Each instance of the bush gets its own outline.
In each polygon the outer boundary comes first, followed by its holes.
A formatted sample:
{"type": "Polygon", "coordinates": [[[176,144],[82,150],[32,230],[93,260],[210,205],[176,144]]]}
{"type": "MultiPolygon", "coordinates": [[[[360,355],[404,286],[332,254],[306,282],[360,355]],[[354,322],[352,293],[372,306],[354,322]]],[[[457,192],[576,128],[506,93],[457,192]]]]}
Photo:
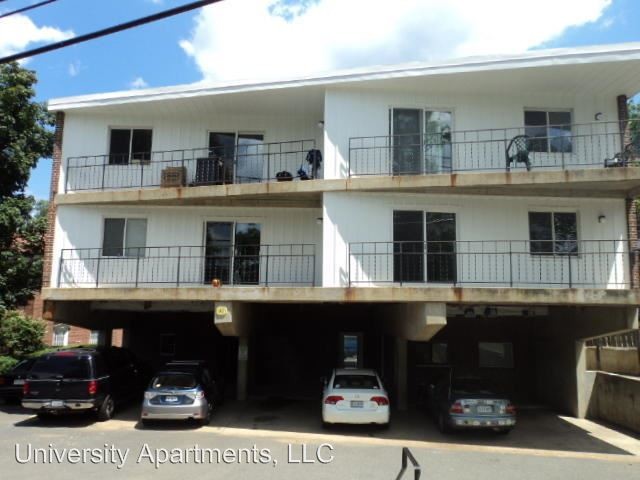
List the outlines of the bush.
{"type": "Polygon", "coordinates": [[[8,311],[0,321],[0,355],[3,355],[19,359],[44,348],[43,338],[45,330],[45,326],[43,322],[26,316],[16,311],[8,311]]]}
{"type": "Polygon", "coordinates": [[[0,374],[3,374],[8,371],[12,369],[18,362],[18,360],[12,357],[6,356],[0,356],[0,374]]]}

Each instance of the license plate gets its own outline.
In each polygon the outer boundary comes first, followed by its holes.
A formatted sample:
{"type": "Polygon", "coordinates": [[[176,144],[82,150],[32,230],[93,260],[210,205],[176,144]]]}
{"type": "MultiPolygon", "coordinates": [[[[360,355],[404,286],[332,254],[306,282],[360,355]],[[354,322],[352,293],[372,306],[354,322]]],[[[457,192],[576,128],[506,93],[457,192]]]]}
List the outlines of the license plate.
{"type": "Polygon", "coordinates": [[[59,400],[55,400],[51,402],[51,407],[54,408],[62,408],[64,405],[63,401],[59,400]]]}
{"type": "Polygon", "coordinates": [[[493,408],[490,406],[478,406],[477,409],[478,413],[491,413],[493,412],[493,408]]]}
{"type": "Polygon", "coordinates": [[[20,379],[15,379],[13,383],[15,385],[24,385],[25,381],[26,380],[20,379]]]}
{"type": "Polygon", "coordinates": [[[178,397],[176,396],[165,396],[165,401],[173,403],[178,402],[178,397]]]}
{"type": "Polygon", "coordinates": [[[363,408],[364,404],[364,402],[362,401],[351,401],[350,405],[351,405],[352,408],[363,408]]]}

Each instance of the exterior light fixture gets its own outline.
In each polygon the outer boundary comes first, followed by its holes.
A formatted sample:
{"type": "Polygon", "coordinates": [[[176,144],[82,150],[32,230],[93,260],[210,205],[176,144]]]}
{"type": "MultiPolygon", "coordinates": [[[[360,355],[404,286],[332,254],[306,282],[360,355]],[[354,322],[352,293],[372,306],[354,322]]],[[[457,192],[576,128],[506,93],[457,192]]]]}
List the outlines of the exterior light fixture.
{"type": "Polygon", "coordinates": [[[464,317],[467,318],[474,318],[475,316],[475,312],[473,308],[466,308],[464,311],[464,317]]]}
{"type": "Polygon", "coordinates": [[[318,128],[323,129],[325,124],[324,120],[319,120],[317,123],[318,128]]]}
{"type": "Polygon", "coordinates": [[[494,318],[492,317],[497,317],[497,308],[493,307],[486,307],[484,311],[484,316],[494,318]]]}
{"type": "Polygon", "coordinates": [[[322,225],[323,223],[323,218],[321,217],[317,217],[316,220],[316,224],[318,225],[322,225]]]}
{"type": "Polygon", "coordinates": [[[606,223],[606,216],[604,214],[600,214],[598,217],[598,223],[602,224],[605,223],[606,223]]]}
{"type": "Polygon", "coordinates": [[[603,117],[603,113],[601,112],[597,112],[594,116],[595,121],[600,121],[602,118],[603,117]]]}

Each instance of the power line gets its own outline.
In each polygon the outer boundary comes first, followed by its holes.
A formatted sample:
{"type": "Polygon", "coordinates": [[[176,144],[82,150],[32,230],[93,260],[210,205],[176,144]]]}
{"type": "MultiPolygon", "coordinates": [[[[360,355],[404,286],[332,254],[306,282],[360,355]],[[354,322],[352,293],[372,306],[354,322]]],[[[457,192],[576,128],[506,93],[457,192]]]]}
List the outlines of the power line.
{"type": "Polygon", "coordinates": [[[47,0],[39,3],[28,6],[9,12],[0,15],[0,19],[16,14],[20,13],[40,7],[54,2],[58,0],[47,0]]]}
{"type": "Polygon", "coordinates": [[[211,4],[219,2],[223,0],[201,0],[177,7],[144,17],[73,38],[34,49],[0,58],[0,64],[4,64],[44,53],[105,36],[136,27],[195,9],[211,4]]]}

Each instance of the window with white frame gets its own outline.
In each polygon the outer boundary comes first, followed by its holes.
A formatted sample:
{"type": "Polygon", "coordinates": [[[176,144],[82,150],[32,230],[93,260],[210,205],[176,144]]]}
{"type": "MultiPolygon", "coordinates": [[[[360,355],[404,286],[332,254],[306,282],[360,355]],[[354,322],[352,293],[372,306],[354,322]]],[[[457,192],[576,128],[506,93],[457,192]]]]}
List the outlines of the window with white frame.
{"type": "Polygon", "coordinates": [[[69,326],[64,324],[58,324],[53,326],[52,346],[64,346],[68,345],[69,326]]]}
{"type": "Polygon", "coordinates": [[[529,138],[529,150],[534,152],[553,153],[572,153],[572,135],[571,130],[572,116],[570,111],[525,110],[524,114],[525,126],[525,133],[529,138]]]}
{"type": "Polygon", "coordinates": [[[576,255],[578,251],[577,224],[577,214],[574,212],[529,212],[530,253],[538,255],[576,255]]]}
{"type": "Polygon", "coordinates": [[[143,218],[104,218],[104,224],[103,239],[102,256],[131,257],[145,257],[147,220],[143,218]]]}
{"type": "Polygon", "coordinates": [[[119,128],[110,128],[109,165],[125,165],[130,163],[145,164],[150,163],[152,146],[152,129],[119,128]]]}

